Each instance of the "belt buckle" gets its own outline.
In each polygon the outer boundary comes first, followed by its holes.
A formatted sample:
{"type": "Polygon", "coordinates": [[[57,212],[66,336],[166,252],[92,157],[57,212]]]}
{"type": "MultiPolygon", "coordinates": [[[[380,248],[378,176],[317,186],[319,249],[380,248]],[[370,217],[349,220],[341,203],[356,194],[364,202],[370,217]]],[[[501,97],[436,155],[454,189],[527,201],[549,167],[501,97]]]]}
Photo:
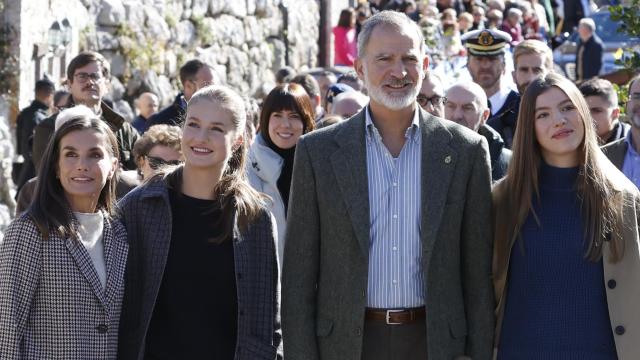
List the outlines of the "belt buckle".
{"type": "Polygon", "coordinates": [[[399,325],[403,324],[399,322],[391,322],[390,319],[390,314],[395,313],[399,313],[404,311],[405,310],[396,309],[392,309],[390,310],[386,310],[386,312],[385,321],[387,325],[399,325]]]}

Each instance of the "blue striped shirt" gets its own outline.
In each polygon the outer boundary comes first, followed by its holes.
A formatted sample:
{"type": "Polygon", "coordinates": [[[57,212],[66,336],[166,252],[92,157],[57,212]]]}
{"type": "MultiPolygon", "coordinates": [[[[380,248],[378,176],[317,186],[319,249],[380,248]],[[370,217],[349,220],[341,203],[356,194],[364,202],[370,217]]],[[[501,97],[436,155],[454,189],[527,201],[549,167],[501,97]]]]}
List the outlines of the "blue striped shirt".
{"type": "Polygon", "coordinates": [[[420,237],[421,203],[421,147],[422,137],[419,124],[419,113],[416,108],[412,124],[405,132],[406,141],[398,157],[394,158],[383,143],[381,135],[373,123],[367,107],[366,112],[366,144],[368,187],[370,208],[370,235],[367,306],[374,308],[401,308],[424,306],[424,277],[421,264],[422,252],[420,237]]]}
{"type": "Polygon", "coordinates": [[[632,137],[632,133],[630,130],[625,138],[625,142],[627,143],[627,151],[623,163],[622,171],[626,177],[632,181],[640,189],[640,155],[635,149],[633,145],[632,137]]]}

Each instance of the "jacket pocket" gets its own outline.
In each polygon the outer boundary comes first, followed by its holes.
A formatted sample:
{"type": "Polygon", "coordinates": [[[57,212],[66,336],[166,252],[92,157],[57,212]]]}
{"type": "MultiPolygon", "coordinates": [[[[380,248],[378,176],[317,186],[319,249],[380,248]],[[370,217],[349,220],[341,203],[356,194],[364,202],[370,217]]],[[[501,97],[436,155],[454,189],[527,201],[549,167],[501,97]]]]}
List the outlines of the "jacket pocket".
{"type": "Polygon", "coordinates": [[[246,336],[241,344],[239,344],[237,351],[237,359],[256,359],[265,360],[267,359],[272,360],[276,359],[277,352],[277,348],[270,344],[266,343],[255,337],[251,336],[246,336]]]}
{"type": "Polygon", "coordinates": [[[316,321],[316,335],[320,337],[326,337],[330,335],[332,331],[333,327],[333,321],[325,319],[318,318],[316,321]]]}
{"type": "Polygon", "coordinates": [[[450,321],[450,331],[451,335],[454,339],[458,339],[466,336],[467,334],[466,320],[461,318],[460,318],[450,321]]]}

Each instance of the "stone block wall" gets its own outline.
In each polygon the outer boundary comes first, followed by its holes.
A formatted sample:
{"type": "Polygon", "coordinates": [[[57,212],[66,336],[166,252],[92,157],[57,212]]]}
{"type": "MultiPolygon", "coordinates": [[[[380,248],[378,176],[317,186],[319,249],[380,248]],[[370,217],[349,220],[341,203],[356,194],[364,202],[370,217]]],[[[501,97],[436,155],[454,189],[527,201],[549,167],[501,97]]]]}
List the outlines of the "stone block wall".
{"type": "Polygon", "coordinates": [[[96,21],[87,24],[81,33],[80,47],[98,51],[110,59],[114,77],[112,95],[120,112],[132,114],[129,104],[143,91],[152,91],[158,95],[163,105],[170,103],[180,86],[177,76],[180,65],[190,59],[196,57],[208,63],[213,67],[218,83],[227,84],[247,96],[261,97],[274,86],[274,72],[285,64],[286,43],[288,43],[289,65],[300,68],[317,66],[319,7],[317,0],[82,0],[89,14],[95,16],[96,21]],[[284,23],[283,14],[284,7],[288,8],[288,32],[283,27],[284,23]]]}

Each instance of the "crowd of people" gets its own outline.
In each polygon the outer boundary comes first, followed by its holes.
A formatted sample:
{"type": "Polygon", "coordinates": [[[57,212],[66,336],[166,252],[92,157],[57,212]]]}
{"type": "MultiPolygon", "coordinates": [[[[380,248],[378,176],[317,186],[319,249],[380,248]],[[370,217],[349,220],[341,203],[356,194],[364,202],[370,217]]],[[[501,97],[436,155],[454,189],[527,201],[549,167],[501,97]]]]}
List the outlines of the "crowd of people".
{"type": "Polygon", "coordinates": [[[82,52],[68,63],[66,92],[58,92],[46,78],[35,83],[35,101],[17,117],[17,151],[25,160],[19,173],[16,215],[0,242],[0,359],[368,359],[635,359],[640,350],[640,313],[634,308],[640,300],[640,191],[640,75],[628,82],[628,101],[621,109],[614,85],[583,68],[578,84],[555,72],[550,44],[555,31],[569,25],[595,30],[593,25],[567,12],[568,0],[559,6],[553,1],[437,1],[430,7],[418,1],[364,1],[355,9],[343,10],[334,32],[336,69],[309,71],[284,67],[276,73],[276,86],[262,99],[251,99],[215,82],[211,66],[195,58],[179,67],[180,92],[169,106],[160,110],[156,94],[142,93],[135,102],[139,114],[130,124],[108,104],[110,65],[100,53],[82,52]],[[440,71],[453,55],[463,59],[468,79],[440,71]]]}

